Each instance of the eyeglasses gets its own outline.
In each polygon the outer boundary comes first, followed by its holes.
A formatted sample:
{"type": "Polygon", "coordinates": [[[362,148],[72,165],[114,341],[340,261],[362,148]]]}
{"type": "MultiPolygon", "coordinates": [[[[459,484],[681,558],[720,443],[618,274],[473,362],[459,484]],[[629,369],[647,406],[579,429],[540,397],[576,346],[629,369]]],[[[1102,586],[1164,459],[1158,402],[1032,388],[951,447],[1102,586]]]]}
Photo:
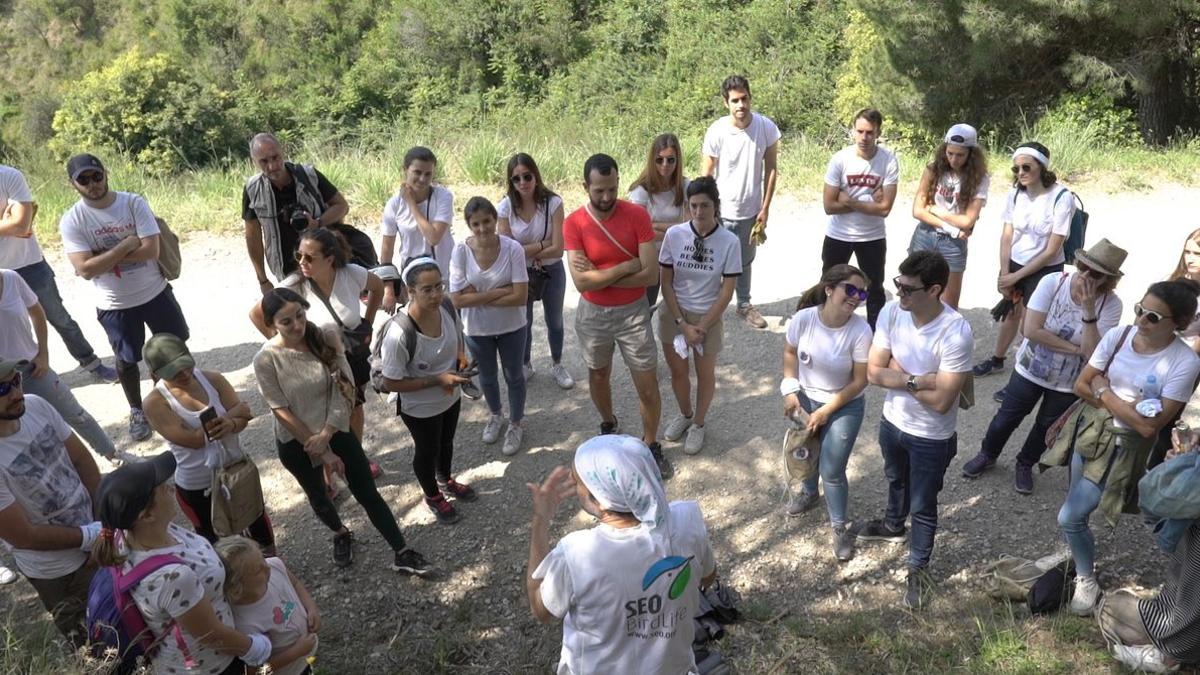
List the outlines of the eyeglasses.
{"type": "Polygon", "coordinates": [[[1134,309],[1135,317],[1140,319],[1144,314],[1150,324],[1157,324],[1163,320],[1173,318],[1173,317],[1162,314],[1152,310],[1145,309],[1141,303],[1136,303],[1134,309]]]}
{"type": "Polygon", "coordinates": [[[847,296],[855,298],[860,302],[865,301],[868,296],[868,291],[846,281],[842,286],[847,296]]]}
{"type": "Polygon", "coordinates": [[[105,176],[103,172],[90,172],[79,175],[74,181],[81,186],[87,186],[93,183],[101,183],[105,180],[105,176]]]}
{"type": "Polygon", "coordinates": [[[1030,164],[1022,164],[1018,165],[1011,166],[1011,170],[1014,175],[1026,173],[1030,173],[1033,171],[1034,165],[1030,164]]]}
{"type": "Polygon", "coordinates": [[[926,290],[930,287],[929,285],[921,286],[914,286],[906,285],[900,282],[900,276],[893,278],[892,282],[896,288],[899,295],[905,297],[917,292],[926,290]]]}
{"type": "Polygon", "coordinates": [[[1100,280],[1108,276],[1105,272],[1092,268],[1078,261],[1077,258],[1075,265],[1079,273],[1094,279],[1100,280]]]}
{"type": "Polygon", "coordinates": [[[17,372],[11,380],[5,383],[0,384],[0,398],[9,395],[12,391],[21,387],[22,383],[22,376],[20,372],[17,372]]]}
{"type": "Polygon", "coordinates": [[[297,251],[294,255],[295,260],[300,263],[306,262],[310,263],[316,260],[325,256],[320,256],[309,254],[304,253],[297,251]]]}
{"type": "Polygon", "coordinates": [[[659,165],[675,165],[677,162],[677,157],[673,156],[659,156],[655,158],[655,163],[659,165]]]}
{"type": "Polygon", "coordinates": [[[528,182],[532,182],[535,180],[535,176],[531,173],[527,173],[520,174],[518,175],[514,175],[510,178],[510,182],[514,184],[519,184],[528,182]]]}
{"type": "Polygon", "coordinates": [[[446,287],[445,283],[439,283],[434,285],[417,287],[415,289],[417,293],[428,296],[440,294],[446,292],[446,287]]]}
{"type": "Polygon", "coordinates": [[[698,236],[694,236],[693,245],[693,249],[692,259],[698,263],[703,263],[705,259],[705,253],[704,238],[698,236]]]}

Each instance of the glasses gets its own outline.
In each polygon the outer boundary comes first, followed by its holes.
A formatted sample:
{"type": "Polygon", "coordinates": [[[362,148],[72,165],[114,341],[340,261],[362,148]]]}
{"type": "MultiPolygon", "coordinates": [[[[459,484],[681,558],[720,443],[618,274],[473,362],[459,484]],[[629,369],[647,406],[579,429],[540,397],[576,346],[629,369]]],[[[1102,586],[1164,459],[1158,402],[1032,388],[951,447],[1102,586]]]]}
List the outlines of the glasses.
{"type": "Polygon", "coordinates": [[[446,292],[446,287],[445,283],[440,283],[430,286],[415,287],[416,292],[423,295],[428,296],[440,294],[446,292]]]}
{"type": "Polygon", "coordinates": [[[12,391],[21,387],[22,381],[22,375],[18,371],[10,381],[0,384],[0,398],[9,395],[12,391]]]}
{"type": "Polygon", "coordinates": [[[704,239],[698,236],[694,236],[693,245],[693,249],[692,260],[698,263],[703,263],[705,259],[705,252],[704,239]]]}
{"type": "Polygon", "coordinates": [[[304,253],[297,251],[294,255],[295,260],[300,263],[305,263],[303,262],[311,263],[317,259],[325,256],[321,256],[304,253]]]}
{"type": "Polygon", "coordinates": [[[659,156],[655,158],[655,163],[659,165],[675,165],[677,162],[677,158],[674,156],[659,156]]]}
{"type": "Polygon", "coordinates": [[[1106,278],[1107,274],[1099,270],[1090,267],[1082,263],[1077,260],[1075,264],[1078,272],[1093,279],[1100,280],[1106,278]]]}
{"type": "Polygon", "coordinates": [[[860,302],[865,301],[868,296],[868,291],[858,287],[851,283],[847,282],[842,284],[844,290],[848,297],[856,298],[860,302]]]}
{"type": "Polygon", "coordinates": [[[1144,308],[1141,303],[1137,303],[1134,307],[1135,318],[1140,318],[1144,315],[1150,324],[1157,324],[1163,320],[1173,318],[1173,317],[1161,314],[1155,311],[1144,308]]]}
{"type": "Polygon", "coordinates": [[[514,175],[510,178],[510,182],[514,184],[519,184],[528,182],[532,182],[535,180],[535,176],[531,173],[522,173],[524,174],[514,175]]]}
{"type": "Polygon", "coordinates": [[[104,181],[105,177],[104,173],[100,172],[90,172],[81,175],[75,179],[76,183],[82,186],[87,186],[93,183],[101,183],[104,181]]]}
{"type": "Polygon", "coordinates": [[[1022,164],[1018,165],[1011,166],[1011,170],[1014,175],[1019,174],[1030,173],[1033,171],[1034,165],[1030,164],[1022,164]]]}
{"type": "Polygon", "coordinates": [[[896,288],[899,295],[905,297],[917,292],[926,290],[930,287],[929,285],[919,286],[912,286],[901,283],[899,275],[893,279],[892,282],[896,288]]]}

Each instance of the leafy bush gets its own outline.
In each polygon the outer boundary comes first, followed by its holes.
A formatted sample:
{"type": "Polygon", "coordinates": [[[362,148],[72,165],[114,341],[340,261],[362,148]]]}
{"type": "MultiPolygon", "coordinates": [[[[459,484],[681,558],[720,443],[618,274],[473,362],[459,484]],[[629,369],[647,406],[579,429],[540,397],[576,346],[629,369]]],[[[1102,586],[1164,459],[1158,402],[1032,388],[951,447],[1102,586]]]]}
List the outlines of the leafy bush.
{"type": "Polygon", "coordinates": [[[1108,148],[1132,147],[1141,144],[1141,138],[1134,112],[1127,107],[1119,107],[1111,95],[1097,91],[1062,94],[1039,120],[1038,125],[1047,128],[1082,129],[1088,127],[1091,131],[1092,141],[1097,145],[1108,148]]]}

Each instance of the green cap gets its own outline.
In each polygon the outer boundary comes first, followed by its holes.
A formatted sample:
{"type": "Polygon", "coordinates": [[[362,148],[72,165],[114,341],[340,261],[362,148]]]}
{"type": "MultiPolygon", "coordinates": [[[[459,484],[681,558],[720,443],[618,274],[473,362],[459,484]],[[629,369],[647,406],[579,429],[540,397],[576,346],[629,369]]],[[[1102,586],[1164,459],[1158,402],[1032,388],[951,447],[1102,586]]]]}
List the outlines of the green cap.
{"type": "Polygon", "coordinates": [[[195,362],[182,339],[175,335],[167,333],[159,333],[152,336],[143,347],[143,357],[151,371],[157,378],[168,379],[173,377],[183,370],[195,366],[195,362]]]}
{"type": "Polygon", "coordinates": [[[0,358],[0,380],[7,380],[22,367],[28,364],[28,361],[24,360],[6,359],[0,358]]]}

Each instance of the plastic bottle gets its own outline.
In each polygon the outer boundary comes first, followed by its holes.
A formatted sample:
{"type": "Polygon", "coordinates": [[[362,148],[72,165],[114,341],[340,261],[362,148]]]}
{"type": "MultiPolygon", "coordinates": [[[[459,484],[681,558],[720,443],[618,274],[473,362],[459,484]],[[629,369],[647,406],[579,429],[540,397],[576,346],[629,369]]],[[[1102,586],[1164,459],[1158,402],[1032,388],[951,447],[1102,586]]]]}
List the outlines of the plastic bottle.
{"type": "Polygon", "coordinates": [[[1141,400],[1159,399],[1161,395],[1161,388],[1155,375],[1153,373],[1146,375],[1141,391],[1141,400]]]}

